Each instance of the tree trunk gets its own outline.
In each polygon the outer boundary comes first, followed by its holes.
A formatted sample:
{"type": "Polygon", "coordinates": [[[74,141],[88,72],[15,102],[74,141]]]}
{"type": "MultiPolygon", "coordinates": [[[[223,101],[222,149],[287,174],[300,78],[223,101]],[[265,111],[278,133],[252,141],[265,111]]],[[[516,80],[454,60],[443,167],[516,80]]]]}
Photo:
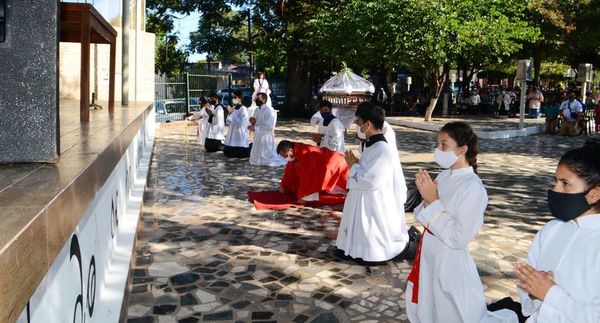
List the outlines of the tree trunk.
{"type": "Polygon", "coordinates": [[[534,69],[534,84],[540,85],[541,66],[542,62],[542,49],[541,42],[540,44],[539,42],[535,44],[534,49],[534,55],[533,59],[534,69]]]}
{"type": "Polygon", "coordinates": [[[432,79],[431,84],[431,88],[432,96],[430,100],[430,103],[425,113],[425,122],[432,122],[432,115],[444,86],[449,69],[449,67],[444,67],[444,70],[440,76],[440,67],[438,66],[432,70],[431,77],[432,79]]]}
{"type": "Polygon", "coordinates": [[[287,65],[286,101],[285,115],[297,117],[308,115],[308,111],[304,110],[309,99],[309,66],[302,53],[302,49],[297,48],[298,44],[288,46],[287,65]]]}

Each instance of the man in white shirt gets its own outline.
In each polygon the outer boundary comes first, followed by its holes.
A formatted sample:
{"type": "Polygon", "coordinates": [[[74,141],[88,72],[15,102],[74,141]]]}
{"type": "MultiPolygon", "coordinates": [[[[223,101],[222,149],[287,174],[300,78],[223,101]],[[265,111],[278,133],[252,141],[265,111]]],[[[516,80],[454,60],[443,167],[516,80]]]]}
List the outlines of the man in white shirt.
{"type": "Polygon", "coordinates": [[[540,111],[541,105],[544,100],[543,94],[542,93],[538,88],[538,87],[534,85],[531,90],[527,97],[529,101],[529,111],[530,117],[534,118],[539,119],[540,115],[540,111]]]}
{"type": "Polygon", "coordinates": [[[275,150],[274,137],[274,130],[276,122],[276,113],[274,109],[266,104],[267,100],[267,95],[264,93],[258,93],[256,97],[255,103],[258,108],[254,111],[254,116],[250,118],[250,125],[248,129],[255,132],[253,144],[250,154],[250,165],[273,166],[282,166],[286,164],[286,161],[277,154],[275,150]]]}
{"type": "Polygon", "coordinates": [[[332,114],[332,104],[326,100],[322,100],[319,109],[318,132],[312,134],[312,139],[318,146],[329,149],[329,150],[344,153],[345,152],[344,131],[344,125],[332,114]]]}
{"type": "Polygon", "coordinates": [[[578,121],[581,116],[583,112],[583,108],[580,102],[575,99],[575,93],[570,93],[567,100],[561,103],[560,109],[563,117],[562,123],[561,121],[560,135],[564,135],[575,136],[579,134],[580,130],[578,126],[578,121]]]}

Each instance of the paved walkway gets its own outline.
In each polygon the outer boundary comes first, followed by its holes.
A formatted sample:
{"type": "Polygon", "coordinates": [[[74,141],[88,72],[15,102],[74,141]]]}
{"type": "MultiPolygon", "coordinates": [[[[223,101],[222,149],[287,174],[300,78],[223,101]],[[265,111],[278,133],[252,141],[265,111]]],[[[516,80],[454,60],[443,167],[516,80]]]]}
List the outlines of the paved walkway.
{"type": "MultiPolygon", "coordinates": [[[[186,137],[183,123],[176,122],[159,127],[157,131],[153,157],[135,254],[132,292],[129,296],[128,322],[258,321],[263,322],[406,322],[404,290],[410,264],[406,262],[391,262],[379,267],[362,267],[351,262],[337,260],[333,254],[341,208],[308,208],[279,211],[257,211],[247,200],[246,191],[276,189],[284,168],[253,167],[244,161],[226,159],[221,153],[205,154],[196,142],[191,127],[186,137]]],[[[502,140],[485,140],[480,143],[479,172],[487,188],[490,199],[484,226],[470,247],[484,284],[489,302],[508,295],[517,296],[512,274],[513,263],[524,259],[534,234],[549,219],[545,197],[559,156],[568,149],[583,144],[584,137],[570,138],[540,135],[502,140]]],[[[409,186],[414,186],[414,175],[417,169],[426,168],[436,172],[431,154],[436,140],[436,133],[400,127],[395,127],[403,167],[409,186]]],[[[300,121],[282,121],[278,127],[277,140],[284,138],[306,141],[312,128],[300,121]]],[[[356,150],[357,140],[353,131],[347,135],[348,148],[356,150]]],[[[414,223],[413,214],[407,214],[407,222],[414,223]]]]}

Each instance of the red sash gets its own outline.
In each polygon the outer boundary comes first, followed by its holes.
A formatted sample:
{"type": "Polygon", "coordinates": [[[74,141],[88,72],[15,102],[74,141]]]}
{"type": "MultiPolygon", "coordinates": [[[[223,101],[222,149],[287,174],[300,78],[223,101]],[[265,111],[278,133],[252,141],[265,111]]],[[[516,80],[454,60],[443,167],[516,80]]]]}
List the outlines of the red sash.
{"type": "Polygon", "coordinates": [[[412,303],[418,304],[419,281],[420,269],[420,262],[422,247],[424,236],[426,232],[432,235],[433,234],[429,229],[425,227],[423,233],[422,233],[418,243],[415,258],[411,270],[410,274],[408,276],[407,280],[413,283],[412,297],[411,299],[412,303]]]}

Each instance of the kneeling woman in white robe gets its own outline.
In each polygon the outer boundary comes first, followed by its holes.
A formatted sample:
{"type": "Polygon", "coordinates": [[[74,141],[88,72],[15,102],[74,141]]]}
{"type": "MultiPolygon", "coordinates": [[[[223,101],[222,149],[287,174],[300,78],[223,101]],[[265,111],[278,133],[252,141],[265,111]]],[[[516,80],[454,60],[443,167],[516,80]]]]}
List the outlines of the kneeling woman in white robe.
{"type": "Polygon", "coordinates": [[[471,127],[463,122],[453,122],[445,125],[441,130],[438,137],[439,146],[434,153],[435,162],[447,170],[442,171],[434,182],[425,170],[419,170],[416,176],[416,185],[424,201],[414,210],[415,217],[425,228],[417,249],[417,254],[407,283],[405,299],[408,318],[412,322],[432,323],[473,322],[514,322],[517,318],[513,312],[505,310],[500,313],[487,312],[483,287],[477,269],[468,249],[468,244],[476,235],[483,224],[484,212],[488,202],[486,190],[476,173],[476,158],[478,151],[477,137],[471,127]]]}
{"type": "Polygon", "coordinates": [[[204,146],[208,130],[208,115],[206,110],[210,108],[210,104],[206,98],[202,97],[200,100],[200,104],[201,108],[199,112],[194,112],[192,116],[188,117],[188,120],[193,121],[197,120],[198,132],[198,141],[200,145],[204,146]]]}
{"type": "Polygon", "coordinates": [[[249,118],[247,108],[241,103],[243,95],[241,91],[234,92],[233,101],[234,107],[228,107],[229,114],[226,121],[229,127],[227,135],[225,140],[223,152],[226,157],[241,158],[247,158],[250,154],[250,150],[248,138],[248,134],[249,118]]]}
{"type": "Polygon", "coordinates": [[[521,300],[523,316],[528,317],[527,323],[555,323],[570,322],[585,323],[600,322],[600,139],[589,139],[584,146],[567,152],[561,158],[556,170],[554,187],[548,191],[548,202],[552,216],[556,218],[545,225],[536,235],[531,246],[526,263],[516,264],[515,271],[521,300]]]}
{"type": "Polygon", "coordinates": [[[369,262],[380,262],[389,260],[402,253],[407,245],[408,237],[404,211],[407,189],[396,149],[390,147],[381,131],[385,116],[383,109],[370,103],[362,103],[356,111],[356,120],[362,137],[366,138],[365,147],[359,161],[351,151],[347,151],[346,158],[350,171],[348,179],[348,193],[344,204],[343,213],[335,245],[347,256],[369,262]]]}
{"type": "Polygon", "coordinates": [[[222,148],[224,136],[224,113],[222,105],[218,104],[218,101],[213,101],[213,103],[217,105],[211,109],[207,109],[208,119],[208,127],[207,136],[205,142],[205,150],[208,152],[216,152],[223,149],[222,148]]]}
{"type": "Polygon", "coordinates": [[[276,122],[276,113],[274,109],[266,104],[267,96],[263,93],[257,93],[256,105],[260,108],[255,109],[254,116],[250,118],[250,123],[249,130],[255,132],[254,138],[249,161],[251,165],[274,166],[284,166],[287,162],[276,153],[276,149],[274,143],[274,130],[276,122]]]}

